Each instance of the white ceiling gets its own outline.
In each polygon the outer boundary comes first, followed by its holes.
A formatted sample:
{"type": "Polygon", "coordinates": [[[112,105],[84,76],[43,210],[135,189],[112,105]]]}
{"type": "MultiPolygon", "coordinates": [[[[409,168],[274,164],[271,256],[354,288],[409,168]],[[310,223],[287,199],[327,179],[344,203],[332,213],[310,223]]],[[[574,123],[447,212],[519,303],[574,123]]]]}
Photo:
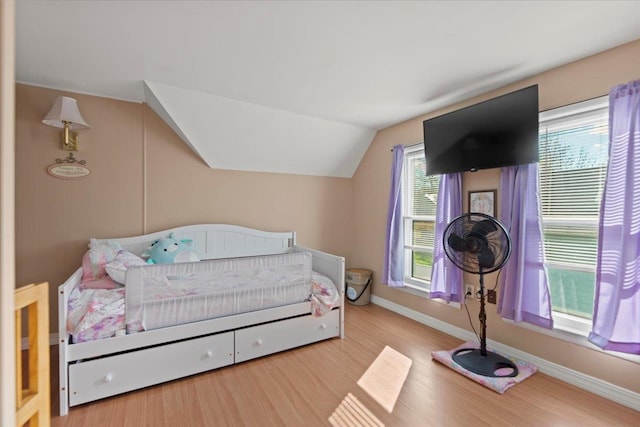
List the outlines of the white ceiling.
{"type": "Polygon", "coordinates": [[[16,15],[17,56],[16,79],[23,83],[138,102],[147,102],[210,167],[218,168],[344,177],[352,176],[377,130],[601,51],[640,38],[640,1],[155,1],[50,1],[17,0],[16,15]]]}

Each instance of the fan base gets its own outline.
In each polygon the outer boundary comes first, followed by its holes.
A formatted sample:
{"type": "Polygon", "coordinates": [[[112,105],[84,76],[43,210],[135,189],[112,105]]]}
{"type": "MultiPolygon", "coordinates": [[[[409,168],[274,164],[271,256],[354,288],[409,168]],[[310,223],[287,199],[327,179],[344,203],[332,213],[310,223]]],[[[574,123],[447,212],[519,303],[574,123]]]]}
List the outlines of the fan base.
{"type": "Polygon", "coordinates": [[[512,361],[498,354],[488,351],[483,356],[480,349],[460,349],[453,353],[452,358],[454,361],[469,371],[483,376],[492,377],[514,377],[518,375],[518,368],[512,361]]]}

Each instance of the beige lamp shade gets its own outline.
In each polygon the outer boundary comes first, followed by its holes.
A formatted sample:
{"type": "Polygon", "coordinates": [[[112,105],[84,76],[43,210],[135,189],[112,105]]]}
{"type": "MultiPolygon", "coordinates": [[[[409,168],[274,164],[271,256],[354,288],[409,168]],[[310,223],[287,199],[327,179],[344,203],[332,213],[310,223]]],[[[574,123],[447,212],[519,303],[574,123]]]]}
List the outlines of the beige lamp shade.
{"type": "Polygon", "coordinates": [[[64,128],[64,122],[69,122],[69,129],[74,130],[86,129],[90,127],[84,120],[79,111],[76,100],[72,97],[61,96],[56,99],[54,104],[49,112],[42,122],[46,125],[59,128],[64,128]]]}

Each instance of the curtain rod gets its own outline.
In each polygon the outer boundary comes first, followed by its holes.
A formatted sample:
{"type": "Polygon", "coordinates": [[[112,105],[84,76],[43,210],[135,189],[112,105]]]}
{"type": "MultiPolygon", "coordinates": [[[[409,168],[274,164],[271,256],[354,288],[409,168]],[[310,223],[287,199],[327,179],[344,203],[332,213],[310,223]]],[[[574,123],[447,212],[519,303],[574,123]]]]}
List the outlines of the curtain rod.
{"type": "MultiPolygon", "coordinates": [[[[418,142],[420,143],[416,143],[409,145],[405,145],[404,148],[406,149],[410,149],[424,144],[424,142],[418,142]]],[[[393,152],[393,148],[389,151],[393,152]]]]}

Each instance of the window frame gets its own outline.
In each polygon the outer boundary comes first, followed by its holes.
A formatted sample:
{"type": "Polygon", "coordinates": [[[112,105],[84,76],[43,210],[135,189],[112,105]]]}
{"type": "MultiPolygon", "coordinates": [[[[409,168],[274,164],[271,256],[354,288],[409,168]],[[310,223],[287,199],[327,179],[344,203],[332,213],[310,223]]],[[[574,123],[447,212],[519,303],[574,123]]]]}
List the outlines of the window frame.
{"type": "MultiPolygon", "coordinates": [[[[539,117],[540,129],[546,121],[547,122],[556,120],[573,115],[581,114],[600,109],[608,108],[609,103],[608,96],[604,96],[544,111],[539,113],[539,117]]],[[[554,321],[554,329],[583,337],[587,337],[591,329],[592,320],[558,311],[552,309],[552,313],[554,321]]],[[[572,224],[585,225],[598,226],[597,220],[585,218],[571,218],[572,224]]],[[[579,265],[572,265],[570,269],[576,271],[595,272],[595,268],[579,265]]],[[[568,266],[562,263],[545,260],[545,268],[564,267],[568,266]]],[[[545,220],[543,215],[543,225],[552,223],[563,224],[562,219],[545,220]]]]}
{"type": "Polygon", "coordinates": [[[435,223],[435,211],[433,215],[409,215],[413,188],[413,178],[408,166],[410,158],[415,157],[424,156],[424,147],[423,142],[409,146],[405,147],[403,163],[403,171],[402,175],[403,183],[402,199],[404,248],[405,252],[404,279],[405,286],[410,289],[418,292],[428,294],[430,291],[430,285],[431,267],[429,267],[428,272],[429,279],[422,279],[411,275],[413,266],[413,251],[428,252],[433,254],[433,247],[430,248],[417,245],[413,245],[413,221],[429,221],[435,223]]]}

